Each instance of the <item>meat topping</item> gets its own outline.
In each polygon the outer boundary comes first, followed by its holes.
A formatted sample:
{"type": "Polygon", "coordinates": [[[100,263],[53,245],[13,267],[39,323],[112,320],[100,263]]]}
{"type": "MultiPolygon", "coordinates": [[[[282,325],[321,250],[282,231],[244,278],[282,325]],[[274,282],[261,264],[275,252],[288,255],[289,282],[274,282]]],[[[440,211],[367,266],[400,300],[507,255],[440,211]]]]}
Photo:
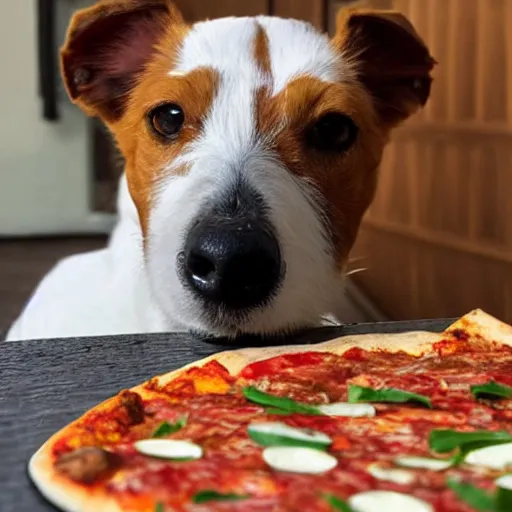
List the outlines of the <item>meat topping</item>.
{"type": "Polygon", "coordinates": [[[56,470],[61,473],[78,482],[85,483],[93,483],[109,471],[118,468],[120,460],[118,456],[100,448],[96,447],[84,447],[64,455],[58,459],[55,465],[56,470]]]}

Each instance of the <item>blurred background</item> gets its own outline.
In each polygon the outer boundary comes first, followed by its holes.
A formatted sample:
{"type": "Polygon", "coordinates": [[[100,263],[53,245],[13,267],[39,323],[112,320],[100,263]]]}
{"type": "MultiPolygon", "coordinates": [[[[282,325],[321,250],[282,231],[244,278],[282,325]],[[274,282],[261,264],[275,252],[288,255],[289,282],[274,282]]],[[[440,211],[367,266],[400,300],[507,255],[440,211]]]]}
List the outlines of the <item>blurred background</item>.
{"type": "MultiPolygon", "coordinates": [[[[508,322],[512,322],[512,64],[512,0],[370,0],[365,3],[378,7],[393,7],[408,15],[438,60],[432,97],[426,109],[399,129],[385,155],[377,197],[364,222],[351,262],[348,321],[459,316],[478,306],[508,322]]],[[[58,72],[57,53],[73,10],[93,4],[94,0],[24,0],[10,3],[8,15],[0,16],[0,52],[2,61],[0,136],[0,333],[7,328],[44,274],[64,255],[102,247],[115,221],[115,193],[122,162],[108,136],[97,122],[87,119],[66,99],[58,72]]],[[[267,14],[303,19],[332,34],[337,10],[351,1],[329,0],[175,0],[189,22],[219,16],[267,14]]]]}

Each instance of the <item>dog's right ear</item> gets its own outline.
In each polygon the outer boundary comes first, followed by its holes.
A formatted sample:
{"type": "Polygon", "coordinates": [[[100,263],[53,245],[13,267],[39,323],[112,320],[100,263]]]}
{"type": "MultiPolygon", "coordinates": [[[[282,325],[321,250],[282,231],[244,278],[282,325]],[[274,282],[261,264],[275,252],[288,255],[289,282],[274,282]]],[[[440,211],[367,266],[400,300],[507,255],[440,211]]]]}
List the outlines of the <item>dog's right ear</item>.
{"type": "Polygon", "coordinates": [[[347,60],[355,63],[359,78],[371,94],[377,110],[382,120],[392,126],[404,120],[426,103],[430,93],[432,79],[431,72],[436,63],[425,44],[412,25],[401,13],[394,11],[384,11],[357,7],[341,9],[337,18],[337,27],[333,42],[335,46],[347,60]]]}
{"type": "Polygon", "coordinates": [[[99,116],[108,123],[114,122],[122,116],[130,92],[154,51],[156,45],[166,29],[174,26],[183,28],[184,22],[180,13],[169,0],[100,0],[97,4],[76,13],[71,21],[66,41],[61,51],[61,68],[66,87],[71,99],[90,115],[99,116]]]}

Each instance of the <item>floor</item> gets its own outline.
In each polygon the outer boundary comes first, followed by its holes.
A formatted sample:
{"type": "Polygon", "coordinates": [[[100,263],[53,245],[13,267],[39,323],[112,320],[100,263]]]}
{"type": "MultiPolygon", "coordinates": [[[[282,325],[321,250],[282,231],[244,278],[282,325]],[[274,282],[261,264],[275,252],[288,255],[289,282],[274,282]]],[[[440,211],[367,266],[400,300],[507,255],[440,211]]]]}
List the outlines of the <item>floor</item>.
{"type": "MultiPolygon", "coordinates": [[[[69,238],[60,238],[8,240],[0,240],[0,340],[5,336],[7,330],[22,308],[37,284],[48,271],[62,258],[71,254],[93,250],[103,247],[106,241],[105,237],[85,237],[69,238]]],[[[346,311],[346,322],[360,322],[382,320],[381,316],[358,289],[351,284],[348,288],[346,311]]]]}
{"type": "Polygon", "coordinates": [[[8,240],[0,240],[0,339],[14,320],[35,287],[42,278],[55,264],[59,259],[72,254],[97,249],[105,245],[106,237],[87,237],[69,238],[60,238],[8,240]]]}

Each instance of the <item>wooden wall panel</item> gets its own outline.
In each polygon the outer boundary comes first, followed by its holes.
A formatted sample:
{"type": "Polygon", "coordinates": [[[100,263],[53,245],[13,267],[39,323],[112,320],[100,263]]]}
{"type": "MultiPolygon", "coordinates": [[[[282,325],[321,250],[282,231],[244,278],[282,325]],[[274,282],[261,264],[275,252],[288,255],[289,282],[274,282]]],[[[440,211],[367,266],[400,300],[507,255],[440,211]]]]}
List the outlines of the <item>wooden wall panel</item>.
{"type": "Polygon", "coordinates": [[[236,0],[174,0],[187,20],[192,22],[199,21],[209,18],[215,18],[229,16],[251,16],[261,14],[268,14],[270,0],[252,0],[248,1],[236,0]]]}
{"type": "MultiPolygon", "coordinates": [[[[370,293],[379,308],[394,318],[408,318],[461,315],[471,308],[480,307],[508,321],[512,321],[512,172],[512,36],[507,24],[512,18],[512,0],[388,0],[391,5],[408,16],[426,41],[438,63],[431,98],[425,112],[415,116],[395,133],[381,165],[381,178],[375,201],[364,220],[362,232],[352,256],[365,258],[367,271],[353,277],[370,293]]],[[[381,5],[382,0],[367,0],[366,4],[381,5]]]]}
{"type": "Polygon", "coordinates": [[[327,0],[271,0],[271,13],[277,16],[287,18],[295,18],[308,21],[321,30],[327,30],[327,0]]]}

